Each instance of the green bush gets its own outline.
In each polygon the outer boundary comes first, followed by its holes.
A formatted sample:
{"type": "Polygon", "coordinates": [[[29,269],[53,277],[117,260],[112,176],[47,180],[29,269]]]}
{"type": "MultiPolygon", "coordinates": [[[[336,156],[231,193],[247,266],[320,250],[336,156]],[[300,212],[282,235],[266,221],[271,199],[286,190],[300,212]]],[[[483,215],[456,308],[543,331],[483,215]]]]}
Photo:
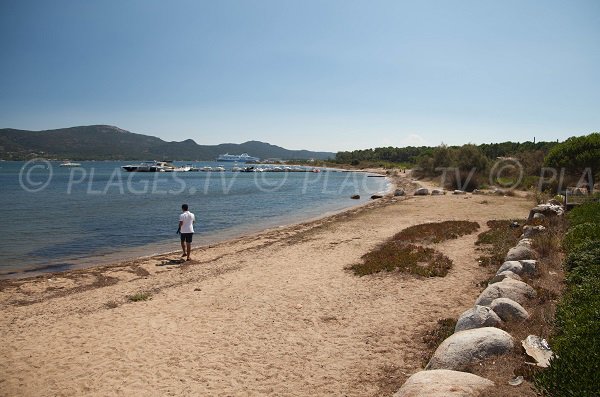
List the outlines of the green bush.
{"type": "Polygon", "coordinates": [[[587,243],[589,241],[593,241],[600,242],[600,223],[581,223],[570,227],[564,238],[563,245],[565,249],[568,253],[575,251],[580,246],[587,243]]]}
{"type": "Polygon", "coordinates": [[[583,284],[573,286],[565,295],[557,307],[556,318],[556,335],[551,339],[551,344],[555,357],[551,360],[550,367],[538,375],[535,381],[536,386],[548,396],[565,397],[583,397],[600,396],[600,293],[600,278],[585,278],[583,284]]]}
{"type": "Polygon", "coordinates": [[[568,218],[572,226],[573,225],[577,225],[585,223],[595,223],[600,224],[600,203],[595,202],[593,203],[588,203],[578,206],[572,210],[568,214],[568,218]]]}
{"type": "Polygon", "coordinates": [[[567,271],[571,271],[579,267],[587,267],[596,265],[596,266],[600,265],[600,245],[597,241],[587,240],[579,245],[578,249],[568,254],[564,263],[564,269],[567,271]]]}
{"type": "Polygon", "coordinates": [[[564,263],[568,285],[565,293],[556,308],[554,335],[551,339],[551,345],[555,355],[547,369],[536,376],[535,385],[544,395],[556,397],[577,397],[600,396],[600,223],[596,223],[600,217],[600,204],[586,204],[573,210],[569,216],[572,226],[565,236],[564,245],[568,253],[564,263]]]}

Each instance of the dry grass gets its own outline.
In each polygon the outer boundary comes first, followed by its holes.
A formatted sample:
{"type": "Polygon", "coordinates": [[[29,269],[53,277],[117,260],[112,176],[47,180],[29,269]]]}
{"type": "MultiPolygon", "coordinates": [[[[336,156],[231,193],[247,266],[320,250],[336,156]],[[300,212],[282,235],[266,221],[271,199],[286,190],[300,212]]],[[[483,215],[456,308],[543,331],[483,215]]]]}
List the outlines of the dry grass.
{"type": "Polygon", "coordinates": [[[446,339],[453,334],[457,321],[457,319],[449,318],[438,319],[436,326],[426,333],[422,338],[426,345],[427,349],[423,352],[422,359],[422,366],[425,367],[433,354],[440,344],[446,339]]]}
{"type": "Polygon", "coordinates": [[[151,299],[151,293],[147,292],[140,292],[135,294],[134,294],[127,297],[128,300],[132,302],[145,301],[151,299]]]}
{"type": "Polygon", "coordinates": [[[357,275],[362,276],[377,273],[383,271],[392,271],[396,270],[410,274],[428,277],[442,277],[446,275],[448,271],[452,266],[452,261],[447,257],[441,253],[433,249],[411,244],[407,244],[396,241],[389,241],[376,249],[368,253],[363,256],[363,263],[353,265],[349,268],[357,275]]]}
{"type": "MultiPolygon", "coordinates": [[[[538,292],[536,298],[524,305],[530,316],[526,321],[517,323],[504,323],[503,328],[517,341],[515,350],[510,354],[504,356],[491,358],[472,365],[466,370],[491,380],[497,385],[493,388],[488,390],[482,395],[486,397],[532,397],[540,395],[533,386],[534,375],[542,369],[526,363],[532,362],[520,345],[520,341],[532,334],[548,339],[552,336],[557,300],[560,296],[563,288],[564,273],[561,266],[563,255],[560,245],[560,239],[564,230],[564,220],[560,218],[550,218],[543,221],[546,231],[534,238],[534,245],[537,250],[541,249],[538,261],[538,276],[524,280],[538,292]],[[506,382],[516,376],[524,376],[525,382],[518,387],[511,386],[506,382]]],[[[478,243],[489,248],[496,246],[500,249],[506,245],[502,241],[518,233],[510,231],[508,226],[510,222],[500,222],[494,221],[489,223],[490,231],[481,234],[478,243]]],[[[495,271],[498,267],[491,267],[490,272],[495,271]]],[[[521,228],[515,228],[520,234],[521,228]]]]}
{"type": "Polygon", "coordinates": [[[480,228],[479,224],[475,222],[465,221],[443,221],[445,222],[428,223],[412,226],[405,229],[395,235],[391,240],[416,243],[437,243],[451,239],[455,239],[461,236],[471,234],[480,228]]]}
{"type": "MultiPolygon", "coordinates": [[[[513,221],[507,220],[491,220],[487,222],[489,230],[479,234],[476,244],[484,254],[479,259],[481,265],[493,267],[497,269],[503,262],[509,249],[516,245],[522,232],[522,227],[511,227],[513,221]]],[[[523,220],[518,220],[519,225],[525,224],[523,220]]]]}

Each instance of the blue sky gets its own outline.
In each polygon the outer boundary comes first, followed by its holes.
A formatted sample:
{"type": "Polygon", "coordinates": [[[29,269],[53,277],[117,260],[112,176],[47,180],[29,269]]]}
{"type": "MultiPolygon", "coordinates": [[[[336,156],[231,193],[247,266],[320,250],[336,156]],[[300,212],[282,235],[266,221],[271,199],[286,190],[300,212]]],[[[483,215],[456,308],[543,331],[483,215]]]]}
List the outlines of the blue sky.
{"type": "Polygon", "coordinates": [[[288,148],[335,151],[387,146],[452,144],[561,139],[600,130],[600,1],[457,0],[437,1],[314,1],[310,0],[202,1],[105,0],[52,1],[0,0],[0,127],[40,130],[88,124],[111,124],[135,132],[178,141],[191,138],[200,144],[261,140],[288,148]]]}

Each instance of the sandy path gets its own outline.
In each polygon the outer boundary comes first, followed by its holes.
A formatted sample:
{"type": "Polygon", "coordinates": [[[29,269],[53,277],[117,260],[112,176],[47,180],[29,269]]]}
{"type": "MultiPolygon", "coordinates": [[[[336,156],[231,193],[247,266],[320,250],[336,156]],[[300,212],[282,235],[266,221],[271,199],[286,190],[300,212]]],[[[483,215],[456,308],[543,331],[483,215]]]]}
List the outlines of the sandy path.
{"type": "Polygon", "coordinates": [[[475,284],[483,279],[483,272],[477,265],[474,243],[477,233],[436,246],[454,261],[454,267],[445,278],[420,279],[395,273],[358,278],[344,269],[378,244],[411,224],[453,219],[478,221],[484,229],[486,220],[525,217],[531,203],[514,197],[447,196],[414,197],[337,216],[335,221],[324,220],[308,225],[292,227],[216,246],[196,253],[197,261],[189,266],[160,266],[166,258],[149,259],[129,266],[77,272],[75,277],[57,277],[5,284],[0,292],[2,343],[0,347],[0,395],[53,396],[107,395],[304,396],[313,395],[358,396],[379,395],[381,385],[401,382],[420,367],[424,346],[420,336],[440,318],[456,316],[471,305],[480,290],[475,284]],[[152,300],[128,303],[126,296],[141,291],[153,291],[152,300]],[[98,288],[80,287],[104,280],[106,285],[98,288]]]}

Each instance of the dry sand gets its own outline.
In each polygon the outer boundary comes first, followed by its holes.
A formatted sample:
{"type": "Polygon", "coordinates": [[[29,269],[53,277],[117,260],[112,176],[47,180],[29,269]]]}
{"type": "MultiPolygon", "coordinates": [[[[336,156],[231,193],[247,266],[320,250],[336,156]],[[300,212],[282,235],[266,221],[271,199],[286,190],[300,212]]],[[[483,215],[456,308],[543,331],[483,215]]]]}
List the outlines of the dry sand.
{"type": "Polygon", "coordinates": [[[408,376],[421,368],[425,346],[421,338],[440,318],[455,317],[472,305],[481,288],[477,286],[486,272],[477,265],[476,233],[435,246],[455,262],[447,277],[426,279],[395,273],[358,277],[345,269],[392,235],[411,225],[446,220],[477,220],[484,231],[487,219],[525,218],[531,205],[526,199],[513,197],[450,195],[380,199],[366,206],[314,222],[286,227],[194,251],[194,261],[179,266],[176,254],[25,280],[1,281],[0,286],[1,315],[0,320],[0,396],[324,396],[363,396],[390,395],[408,376]],[[126,297],[139,292],[151,293],[150,300],[132,302],[126,297]]]}

